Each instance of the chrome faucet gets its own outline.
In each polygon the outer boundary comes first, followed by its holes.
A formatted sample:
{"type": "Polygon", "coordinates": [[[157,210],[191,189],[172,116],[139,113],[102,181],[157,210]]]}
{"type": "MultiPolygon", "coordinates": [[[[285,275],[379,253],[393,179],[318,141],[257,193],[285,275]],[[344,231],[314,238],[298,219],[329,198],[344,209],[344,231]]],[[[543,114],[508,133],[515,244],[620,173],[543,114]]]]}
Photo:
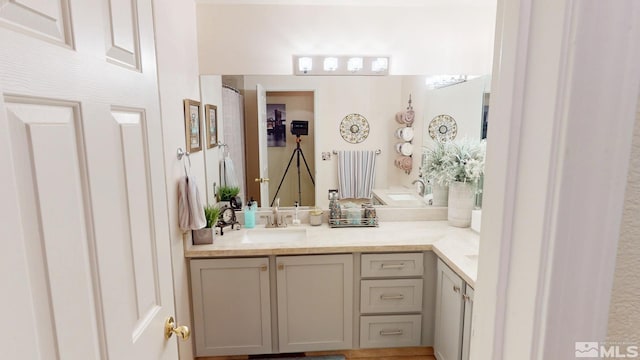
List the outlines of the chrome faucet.
{"type": "Polygon", "coordinates": [[[419,183],[420,185],[420,189],[418,192],[421,197],[423,197],[426,195],[426,191],[427,187],[425,181],[422,179],[418,178],[412,182],[412,185],[419,183]]]}
{"type": "Polygon", "coordinates": [[[274,199],[274,205],[272,210],[273,216],[273,221],[267,217],[266,222],[266,227],[269,228],[280,228],[287,227],[287,224],[284,218],[280,215],[279,210],[279,198],[274,199]]]}
{"type": "Polygon", "coordinates": [[[278,198],[276,198],[274,202],[274,206],[272,211],[273,213],[273,226],[276,227],[280,227],[279,220],[279,203],[280,199],[278,198]]]}

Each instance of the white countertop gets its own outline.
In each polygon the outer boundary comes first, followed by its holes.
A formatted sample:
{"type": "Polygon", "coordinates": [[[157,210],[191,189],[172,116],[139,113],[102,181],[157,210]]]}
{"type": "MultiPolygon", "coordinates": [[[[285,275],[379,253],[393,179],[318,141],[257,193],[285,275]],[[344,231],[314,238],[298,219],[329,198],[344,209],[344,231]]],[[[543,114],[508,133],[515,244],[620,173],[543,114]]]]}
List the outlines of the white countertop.
{"type": "MultiPolygon", "coordinates": [[[[264,231],[274,232],[283,231],[306,231],[306,240],[282,241],[272,239],[264,242],[248,241],[247,229],[235,230],[225,229],[224,236],[216,235],[213,245],[185,245],[185,257],[192,258],[252,256],[283,255],[315,254],[361,252],[433,251],[470,285],[474,287],[477,274],[477,258],[479,246],[479,235],[468,228],[449,227],[446,221],[413,221],[398,222],[381,222],[379,227],[347,228],[331,228],[326,224],[319,226],[302,225],[298,227],[289,226],[285,229],[269,229],[264,231]]],[[[256,229],[264,229],[264,226],[257,226],[256,229]]]]}

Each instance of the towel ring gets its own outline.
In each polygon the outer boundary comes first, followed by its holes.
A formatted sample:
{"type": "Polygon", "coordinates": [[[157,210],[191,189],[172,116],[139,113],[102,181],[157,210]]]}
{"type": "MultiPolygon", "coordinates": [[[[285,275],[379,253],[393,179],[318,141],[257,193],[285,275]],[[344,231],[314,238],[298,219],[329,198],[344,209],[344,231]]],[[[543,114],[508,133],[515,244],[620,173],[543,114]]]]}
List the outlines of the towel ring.
{"type": "Polygon", "coordinates": [[[180,146],[177,150],[177,159],[183,161],[183,165],[185,173],[185,177],[186,175],[188,178],[188,173],[186,163],[188,159],[189,167],[189,171],[191,168],[190,154],[189,152],[185,152],[180,146]]]}

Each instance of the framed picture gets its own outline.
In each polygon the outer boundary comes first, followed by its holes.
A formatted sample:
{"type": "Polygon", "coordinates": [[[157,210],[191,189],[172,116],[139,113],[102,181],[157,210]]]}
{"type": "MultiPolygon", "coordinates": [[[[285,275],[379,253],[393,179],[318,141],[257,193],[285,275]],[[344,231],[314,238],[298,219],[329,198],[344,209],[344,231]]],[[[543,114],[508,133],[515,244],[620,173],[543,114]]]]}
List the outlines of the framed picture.
{"type": "Polygon", "coordinates": [[[202,150],[200,131],[201,126],[200,123],[200,102],[194,100],[186,99],[184,101],[185,124],[186,144],[187,152],[192,153],[202,150]]]}
{"type": "Polygon", "coordinates": [[[267,143],[269,147],[286,147],[286,104],[267,104],[267,143]]]}
{"type": "Polygon", "coordinates": [[[217,133],[218,128],[217,125],[217,106],[208,104],[205,104],[205,119],[207,127],[207,148],[212,148],[217,146],[217,142],[218,138],[217,133]]]}

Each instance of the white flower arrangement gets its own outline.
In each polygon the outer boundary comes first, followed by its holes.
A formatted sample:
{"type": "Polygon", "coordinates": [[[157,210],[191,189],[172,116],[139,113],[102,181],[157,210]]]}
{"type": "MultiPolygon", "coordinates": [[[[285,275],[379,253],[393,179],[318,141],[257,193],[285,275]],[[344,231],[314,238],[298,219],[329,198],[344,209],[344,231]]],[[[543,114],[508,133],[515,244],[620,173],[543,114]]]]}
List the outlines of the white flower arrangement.
{"type": "Polygon", "coordinates": [[[449,158],[449,144],[437,142],[433,149],[427,148],[423,149],[425,154],[423,166],[423,175],[425,179],[432,183],[436,183],[445,187],[448,184],[449,180],[446,170],[446,164],[449,158]]]}
{"type": "Polygon", "coordinates": [[[425,179],[445,186],[454,181],[477,183],[484,173],[484,168],[486,149],[486,141],[470,140],[466,138],[459,142],[437,143],[434,148],[425,150],[425,162],[423,166],[425,179]]]}

